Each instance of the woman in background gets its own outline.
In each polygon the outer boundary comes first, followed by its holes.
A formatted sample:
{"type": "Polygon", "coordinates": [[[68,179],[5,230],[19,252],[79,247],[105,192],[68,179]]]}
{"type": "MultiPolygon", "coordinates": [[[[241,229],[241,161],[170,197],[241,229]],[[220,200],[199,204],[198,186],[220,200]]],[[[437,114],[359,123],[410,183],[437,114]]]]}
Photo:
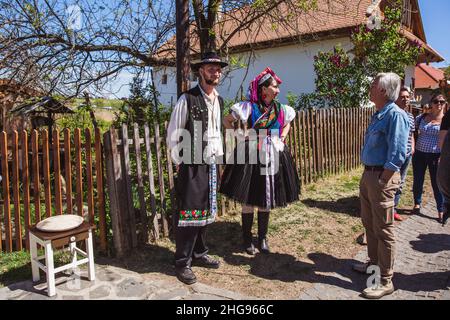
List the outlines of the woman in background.
{"type": "Polygon", "coordinates": [[[416,127],[418,131],[415,151],[412,162],[413,166],[413,174],[414,180],[413,184],[414,204],[414,211],[420,210],[422,198],[425,173],[428,167],[430,175],[431,182],[438,212],[438,219],[441,223],[443,214],[443,196],[439,189],[437,182],[437,171],[441,149],[439,145],[439,133],[442,120],[444,113],[444,107],[446,102],[444,98],[441,94],[434,94],[431,98],[430,106],[431,104],[430,112],[419,115],[416,119],[416,127]]]}

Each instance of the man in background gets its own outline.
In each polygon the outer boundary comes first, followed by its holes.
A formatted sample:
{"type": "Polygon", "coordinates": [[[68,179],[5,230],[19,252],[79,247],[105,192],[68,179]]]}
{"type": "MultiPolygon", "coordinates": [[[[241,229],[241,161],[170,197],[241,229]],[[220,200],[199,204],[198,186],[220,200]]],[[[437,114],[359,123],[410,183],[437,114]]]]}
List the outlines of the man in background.
{"type": "Polygon", "coordinates": [[[398,214],[397,209],[400,199],[405,182],[407,174],[412,158],[414,152],[415,144],[414,136],[415,126],[415,120],[413,115],[407,110],[410,104],[410,93],[409,88],[405,87],[400,88],[400,93],[396,103],[401,109],[405,111],[408,117],[410,128],[407,147],[406,158],[404,163],[400,169],[401,182],[400,186],[395,195],[394,202],[394,219],[400,221],[404,219],[398,214]]]}

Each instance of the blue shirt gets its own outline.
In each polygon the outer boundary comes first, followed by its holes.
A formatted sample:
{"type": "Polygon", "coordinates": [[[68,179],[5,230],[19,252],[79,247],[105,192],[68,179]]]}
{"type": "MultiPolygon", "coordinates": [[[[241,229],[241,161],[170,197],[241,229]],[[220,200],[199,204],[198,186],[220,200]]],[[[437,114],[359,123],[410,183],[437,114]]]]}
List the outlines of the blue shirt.
{"type": "Polygon", "coordinates": [[[361,154],[361,158],[364,165],[373,166],[382,166],[386,169],[396,172],[399,171],[406,158],[408,140],[410,128],[408,117],[406,113],[402,110],[393,102],[388,102],[383,108],[374,114],[365,135],[365,142],[361,154]]]}

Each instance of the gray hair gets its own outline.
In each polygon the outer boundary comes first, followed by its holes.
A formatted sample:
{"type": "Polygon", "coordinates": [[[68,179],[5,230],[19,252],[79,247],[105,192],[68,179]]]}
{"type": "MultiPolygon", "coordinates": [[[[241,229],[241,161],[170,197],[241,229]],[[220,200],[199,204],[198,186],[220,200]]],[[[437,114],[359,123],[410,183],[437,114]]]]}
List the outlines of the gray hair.
{"type": "Polygon", "coordinates": [[[385,97],[390,101],[396,101],[400,93],[401,81],[400,77],[395,73],[390,72],[388,73],[381,73],[377,74],[375,80],[378,80],[378,87],[379,89],[383,89],[385,92],[385,97]]]}

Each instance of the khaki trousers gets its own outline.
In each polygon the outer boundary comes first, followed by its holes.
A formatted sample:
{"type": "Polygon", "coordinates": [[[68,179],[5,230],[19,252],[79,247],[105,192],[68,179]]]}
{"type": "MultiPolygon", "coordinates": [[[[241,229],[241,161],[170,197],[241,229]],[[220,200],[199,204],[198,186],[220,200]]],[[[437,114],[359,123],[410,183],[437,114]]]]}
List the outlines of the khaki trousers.
{"type": "Polygon", "coordinates": [[[399,187],[401,182],[400,172],[396,172],[389,181],[385,184],[379,182],[380,171],[373,171],[365,170],[362,176],[360,184],[361,218],[366,231],[368,252],[370,263],[379,265],[381,273],[381,279],[383,283],[391,281],[393,274],[395,247],[394,224],[393,226],[394,202],[395,194],[399,187]]]}

